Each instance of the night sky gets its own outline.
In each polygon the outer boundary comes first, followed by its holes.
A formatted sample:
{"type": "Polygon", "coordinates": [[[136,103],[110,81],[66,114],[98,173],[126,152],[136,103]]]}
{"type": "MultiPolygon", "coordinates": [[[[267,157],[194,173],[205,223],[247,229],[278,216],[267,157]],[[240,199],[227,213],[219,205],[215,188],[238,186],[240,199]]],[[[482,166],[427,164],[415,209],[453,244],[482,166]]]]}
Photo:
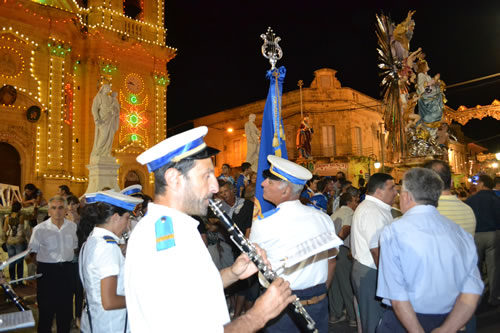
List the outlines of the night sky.
{"type": "MultiPolygon", "coordinates": [[[[314,71],[321,68],[332,68],[338,71],[337,76],[343,87],[350,87],[378,99],[380,95],[375,29],[375,14],[383,12],[398,23],[405,19],[409,10],[416,10],[414,17],[416,25],[410,49],[421,47],[426,54],[431,76],[441,72],[441,78],[449,85],[493,74],[500,72],[500,1],[470,1],[458,6],[457,2],[437,1],[255,1],[210,1],[178,0],[165,2],[167,44],[178,49],[178,55],[168,65],[171,81],[168,91],[168,128],[180,130],[181,124],[195,118],[266,98],[268,85],[265,75],[270,66],[259,50],[262,44],[260,36],[270,26],[282,40],[280,44],[285,56],[277,63],[288,68],[284,86],[285,92],[297,89],[297,81],[302,79],[307,88],[312,81],[314,71]]],[[[472,106],[490,104],[495,98],[500,100],[500,77],[446,90],[447,105],[455,109],[461,105],[472,106]]],[[[465,135],[494,152],[500,151],[500,121],[486,118],[469,122],[463,129],[465,135]]]]}

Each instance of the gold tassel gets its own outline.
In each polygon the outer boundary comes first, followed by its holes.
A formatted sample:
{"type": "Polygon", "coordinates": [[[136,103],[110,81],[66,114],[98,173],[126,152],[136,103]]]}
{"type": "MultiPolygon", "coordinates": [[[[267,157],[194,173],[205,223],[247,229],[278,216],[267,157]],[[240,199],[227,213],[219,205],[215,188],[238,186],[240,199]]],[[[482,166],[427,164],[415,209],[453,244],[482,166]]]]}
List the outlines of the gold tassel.
{"type": "Polygon", "coordinates": [[[279,145],[279,141],[276,133],[275,132],[273,139],[273,141],[272,146],[274,147],[278,147],[279,145]]]}
{"type": "Polygon", "coordinates": [[[280,125],[280,138],[284,141],[286,140],[284,132],[281,123],[280,125]]]}

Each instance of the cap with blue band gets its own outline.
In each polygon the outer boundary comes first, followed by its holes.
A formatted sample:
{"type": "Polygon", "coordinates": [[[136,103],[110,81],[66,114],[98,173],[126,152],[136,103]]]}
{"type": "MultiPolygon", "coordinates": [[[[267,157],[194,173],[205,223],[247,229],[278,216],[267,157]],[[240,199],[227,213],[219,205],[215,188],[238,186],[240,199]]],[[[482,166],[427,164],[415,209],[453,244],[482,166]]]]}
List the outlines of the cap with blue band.
{"type": "Polygon", "coordinates": [[[178,162],[183,159],[200,159],[207,158],[219,152],[218,150],[207,146],[204,141],[204,138],[208,131],[207,126],[201,126],[168,138],[147,150],[137,157],[137,161],[143,165],[147,165],[149,171],[152,172],[171,162],[178,162]]]}
{"type": "Polygon", "coordinates": [[[130,196],[130,195],[141,192],[142,190],[142,186],[138,184],[134,184],[134,185],[129,186],[119,192],[122,194],[130,196]]]}
{"type": "Polygon", "coordinates": [[[119,193],[111,191],[103,191],[86,195],[87,203],[91,203],[102,202],[106,203],[125,209],[129,211],[133,211],[137,205],[143,201],[142,199],[129,196],[119,193]],[[91,202],[88,201],[90,198],[91,202]]]}
{"type": "Polygon", "coordinates": [[[271,177],[273,176],[285,181],[295,184],[300,185],[305,185],[308,180],[312,178],[311,172],[305,168],[295,163],[277,156],[273,155],[268,155],[267,158],[270,164],[270,169],[264,171],[264,174],[271,177]]]}
{"type": "Polygon", "coordinates": [[[272,164],[269,170],[269,171],[276,176],[286,181],[288,181],[294,184],[302,185],[306,185],[307,180],[300,179],[293,176],[289,174],[284,171],[274,167],[272,164]]]}

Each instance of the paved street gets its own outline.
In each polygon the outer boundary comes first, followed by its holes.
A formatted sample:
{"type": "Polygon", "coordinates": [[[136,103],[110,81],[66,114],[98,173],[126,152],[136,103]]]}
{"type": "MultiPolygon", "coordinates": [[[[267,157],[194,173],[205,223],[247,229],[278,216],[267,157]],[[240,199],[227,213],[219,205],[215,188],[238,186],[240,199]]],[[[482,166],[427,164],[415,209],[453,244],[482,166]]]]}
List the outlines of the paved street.
{"type": "MultiPolygon", "coordinates": [[[[477,333],[496,333],[500,332],[500,307],[491,307],[483,302],[479,307],[477,313],[477,333]]],[[[36,299],[35,294],[35,288],[25,286],[24,287],[16,288],[17,295],[24,297],[32,310],[37,321],[38,313],[35,303],[36,299]]],[[[330,325],[329,329],[329,333],[356,333],[358,328],[349,327],[347,321],[330,325]]],[[[17,332],[30,333],[36,332],[36,329],[32,328],[17,331],[17,332]]],[[[80,332],[75,329],[70,332],[75,333],[80,332]]],[[[56,332],[54,328],[53,332],[56,332]]]]}

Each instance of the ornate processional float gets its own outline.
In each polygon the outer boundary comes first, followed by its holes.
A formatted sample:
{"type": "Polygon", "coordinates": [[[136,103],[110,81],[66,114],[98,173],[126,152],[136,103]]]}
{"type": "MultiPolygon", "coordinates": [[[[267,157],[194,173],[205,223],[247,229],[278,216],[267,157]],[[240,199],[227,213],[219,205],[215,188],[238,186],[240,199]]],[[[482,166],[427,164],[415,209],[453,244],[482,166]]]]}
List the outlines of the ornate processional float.
{"type": "Polygon", "coordinates": [[[430,68],[426,59],[426,55],[421,48],[411,51],[410,44],[416,24],[412,18],[416,11],[410,11],[404,21],[396,25],[389,17],[382,14],[376,16],[376,33],[378,41],[378,54],[382,90],[385,129],[388,133],[385,144],[389,151],[394,153],[388,158],[394,163],[408,162],[413,159],[420,157],[433,156],[447,156],[446,142],[449,137],[448,125],[443,121],[444,106],[446,102],[444,93],[446,87],[439,74],[433,76],[429,75],[430,68]]]}

